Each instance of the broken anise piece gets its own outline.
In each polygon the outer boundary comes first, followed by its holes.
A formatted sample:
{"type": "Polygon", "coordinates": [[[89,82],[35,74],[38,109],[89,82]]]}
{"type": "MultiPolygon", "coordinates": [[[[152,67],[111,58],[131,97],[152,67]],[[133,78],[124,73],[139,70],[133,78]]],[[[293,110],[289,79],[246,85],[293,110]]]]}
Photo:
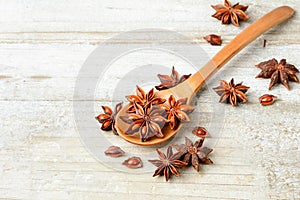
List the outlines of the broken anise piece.
{"type": "Polygon", "coordinates": [[[199,137],[204,138],[208,136],[208,131],[203,127],[195,127],[192,131],[193,134],[199,137]]]}
{"type": "Polygon", "coordinates": [[[189,78],[191,75],[192,74],[186,75],[184,75],[179,78],[179,75],[177,71],[176,72],[174,65],[172,68],[172,72],[170,76],[168,75],[163,75],[159,74],[157,75],[161,82],[161,84],[154,87],[158,90],[162,90],[174,87],[175,86],[189,78]]]}
{"type": "Polygon", "coordinates": [[[208,35],[203,38],[212,45],[221,45],[222,41],[221,38],[222,37],[214,34],[210,34],[212,35],[208,35]]]}
{"type": "Polygon", "coordinates": [[[139,132],[139,138],[140,136],[142,142],[144,142],[148,139],[154,136],[158,137],[162,137],[164,136],[161,130],[162,127],[166,121],[166,120],[163,116],[165,111],[160,107],[155,107],[151,104],[149,104],[144,108],[140,105],[134,102],[133,104],[135,112],[136,113],[129,113],[128,116],[121,116],[121,119],[126,123],[131,124],[125,133],[131,135],[137,132],[139,132]]]}
{"type": "Polygon", "coordinates": [[[111,146],[104,152],[105,154],[106,155],[112,157],[119,157],[125,154],[125,153],[120,147],[116,146],[111,146]]]}
{"type": "Polygon", "coordinates": [[[105,131],[113,130],[113,133],[116,135],[118,135],[117,131],[115,127],[115,117],[120,110],[121,110],[122,106],[122,102],[120,103],[118,103],[115,108],[115,110],[113,113],[112,109],[107,106],[102,106],[102,108],[104,112],[104,114],[101,114],[95,117],[99,122],[100,123],[102,123],[101,129],[105,131]]]}
{"type": "Polygon", "coordinates": [[[257,64],[256,66],[262,70],[256,77],[257,78],[271,78],[271,81],[269,85],[269,90],[277,83],[282,83],[288,90],[290,89],[289,82],[289,81],[298,82],[299,82],[299,80],[295,73],[299,73],[299,70],[293,65],[286,63],[286,59],[282,59],[278,64],[278,62],[274,57],[273,59],[257,64]]]}
{"type": "Polygon", "coordinates": [[[265,94],[259,98],[260,104],[264,106],[273,104],[277,99],[277,97],[273,95],[269,94],[265,94]]]}
{"type": "Polygon", "coordinates": [[[174,96],[172,95],[171,95],[168,100],[169,105],[165,104],[162,104],[161,107],[165,109],[167,116],[168,122],[169,120],[169,125],[171,129],[175,129],[179,124],[179,122],[188,122],[190,121],[188,116],[187,114],[191,113],[194,109],[195,108],[187,104],[187,98],[180,99],[176,101],[174,96]]]}
{"type": "Polygon", "coordinates": [[[212,164],[213,162],[208,158],[208,154],[210,154],[213,150],[207,147],[202,147],[204,140],[204,138],[202,138],[198,140],[193,144],[193,143],[189,138],[185,137],[185,144],[178,145],[174,145],[174,146],[181,156],[183,158],[182,161],[187,163],[190,165],[192,165],[195,170],[199,172],[199,165],[202,164],[212,164]]]}
{"type": "Polygon", "coordinates": [[[247,10],[248,6],[239,5],[239,3],[237,3],[232,6],[229,0],[225,0],[224,2],[224,6],[223,4],[212,5],[212,8],[216,10],[216,13],[211,16],[222,21],[222,24],[229,24],[231,23],[236,26],[239,26],[239,21],[245,21],[249,19],[249,16],[244,12],[247,10]]]}
{"type": "Polygon", "coordinates": [[[143,165],[141,158],[137,157],[132,157],[130,158],[129,158],[122,163],[124,165],[129,168],[134,169],[140,168],[144,166],[143,165]]]}
{"type": "Polygon", "coordinates": [[[243,102],[243,103],[247,102],[247,98],[245,94],[248,91],[249,87],[242,85],[242,82],[238,84],[234,85],[234,80],[233,77],[229,83],[228,82],[224,80],[220,80],[220,86],[213,88],[216,93],[220,96],[220,98],[219,102],[228,103],[229,103],[230,101],[231,105],[236,106],[238,102],[243,102]]]}
{"type": "Polygon", "coordinates": [[[165,179],[167,182],[172,174],[173,174],[178,177],[180,174],[177,168],[183,167],[187,165],[187,163],[179,160],[180,154],[177,153],[173,154],[173,151],[171,146],[170,145],[167,149],[167,154],[165,155],[161,150],[157,149],[156,150],[159,156],[159,160],[147,160],[151,163],[157,167],[153,175],[153,177],[160,175],[159,176],[165,175],[165,179]]]}
{"type": "Polygon", "coordinates": [[[137,87],[136,91],[136,95],[132,95],[126,96],[127,99],[130,103],[130,105],[128,109],[129,112],[135,112],[133,104],[135,102],[143,107],[144,107],[151,103],[151,104],[155,105],[157,104],[161,104],[165,102],[166,100],[162,98],[156,97],[155,96],[154,88],[152,88],[147,94],[144,90],[138,86],[135,87],[137,87]]]}
{"type": "Polygon", "coordinates": [[[263,41],[263,48],[265,48],[267,43],[267,40],[265,38],[263,41]]]}

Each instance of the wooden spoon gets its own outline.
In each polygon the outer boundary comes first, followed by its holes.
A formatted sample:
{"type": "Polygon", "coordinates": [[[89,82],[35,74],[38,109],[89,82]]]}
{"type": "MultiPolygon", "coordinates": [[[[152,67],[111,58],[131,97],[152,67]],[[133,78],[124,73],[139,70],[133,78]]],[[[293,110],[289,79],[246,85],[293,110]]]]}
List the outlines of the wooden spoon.
{"type": "MultiPolygon", "coordinates": [[[[194,74],[188,79],[175,87],[166,90],[158,91],[156,94],[156,96],[168,99],[170,95],[174,95],[178,99],[187,97],[189,102],[205,82],[211,76],[226,63],[235,55],[247,45],[253,41],[262,34],[271,28],[277,25],[291,17],[294,13],[293,9],[287,6],[281,6],[268,13],[256,21],[244,30],[238,35],[229,43],[225,46],[204,66],[200,70],[194,74]]],[[[126,111],[129,106],[124,106],[122,110],[121,110],[116,117],[116,128],[120,136],[124,139],[131,143],[144,146],[150,146],[154,145],[159,144],[166,141],[176,134],[181,127],[180,124],[176,130],[171,130],[168,125],[163,129],[164,137],[162,138],[153,137],[148,141],[142,142],[140,138],[129,135],[125,133],[129,126],[129,125],[121,120],[119,116],[123,116],[127,115],[126,111]]]]}

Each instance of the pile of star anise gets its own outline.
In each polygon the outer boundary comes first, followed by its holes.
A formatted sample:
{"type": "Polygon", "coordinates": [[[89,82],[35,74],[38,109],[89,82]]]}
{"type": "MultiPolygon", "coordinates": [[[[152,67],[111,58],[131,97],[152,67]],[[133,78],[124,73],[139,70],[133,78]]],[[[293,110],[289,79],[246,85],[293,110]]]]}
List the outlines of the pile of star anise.
{"type": "Polygon", "coordinates": [[[167,182],[171,175],[180,176],[178,169],[184,167],[188,166],[192,166],[198,173],[200,170],[200,164],[213,164],[212,160],[207,157],[213,150],[207,147],[202,147],[205,138],[202,138],[193,143],[189,138],[185,137],[185,144],[175,145],[174,144],[174,148],[178,151],[175,153],[173,153],[172,146],[168,146],[166,154],[163,153],[160,149],[156,149],[160,159],[153,160],[149,160],[152,164],[156,166],[157,168],[152,176],[164,176],[167,182]]]}
{"type": "MultiPolygon", "coordinates": [[[[129,102],[129,106],[127,110],[127,115],[121,116],[120,117],[124,122],[130,124],[128,129],[124,133],[141,138],[142,143],[154,137],[164,137],[162,130],[163,127],[168,126],[172,129],[176,129],[181,122],[189,122],[190,120],[187,114],[191,113],[195,109],[191,105],[187,104],[187,98],[176,100],[174,96],[170,95],[168,99],[159,98],[155,96],[154,88],[147,93],[137,85],[136,94],[127,96],[126,97],[129,102]]],[[[113,130],[116,135],[117,133],[115,127],[115,116],[121,108],[121,104],[117,104],[114,114],[109,107],[105,106],[102,107],[105,113],[97,116],[96,118],[102,125],[101,130],[113,130]]],[[[156,86],[156,89],[161,90],[167,89],[175,86],[187,79],[191,75],[183,75],[181,78],[173,66],[171,75],[158,75],[161,81],[160,85],[156,86]]]]}
{"type": "MultiPolygon", "coordinates": [[[[286,59],[281,59],[279,63],[274,57],[273,59],[259,63],[259,64],[255,65],[262,70],[255,78],[262,78],[271,79],[269,86],[270,91],[274,85],[278,83],[283,84],[289,91],[290,89],[289,81],[300,83],[299,82],[299,78],[295,75],[300,72],[295,66],[286,62],[286,59]]],[[[220,102],[225,103],[229,103],[235,106],[240,102],[247,103],[247,98],[245,94],[249,88],[241,83],[234,84],[234,79],[230,79],[232,80],[228,83],[227,81],[223,80],[220,81],[220,86],[213,88],[216,93],[220,96],[220,102]]],[[[262,105],[271,105],[276,101],[277,97],[273,95],[269,94],[265,94],[258,99],[262,105]]]]}
{"type": "MultiPolygon", "coordinates": [[[[168,146],[166,154],[163,153],[160,149],[156,149],[159,159],[151,160],[147,160],[151,163],[157,167],[152,177],[159,176],[164,176],[166,181],[168,181],[172,175],[180,176],[179,169],[180,168],[191,166],[198,172],[200,171],[200,165],[203,164],[205,165],[213,163],[211,159],[207,157],[213,150],[207,147],[203,147],[204,140],[208,133],[205,128],[201,127],[195,127],[192,133],[201,138],[193,142],[189,138],[185,137],[185,144],[176,144],[172,146],[168,146]],[[176,153],[173,153],[173,146],[176,150],[176,153]]],[[[137,169],[143,167],[143,160],[139,157],[134,156],[125,160],[122,164],[123,165],[131,169],[137,169]]],[[[121,148],[117,146],[111,146],[104,152],[106,156],[115,157],[119,157],[124,156],[125,152],[121,148]]]]}

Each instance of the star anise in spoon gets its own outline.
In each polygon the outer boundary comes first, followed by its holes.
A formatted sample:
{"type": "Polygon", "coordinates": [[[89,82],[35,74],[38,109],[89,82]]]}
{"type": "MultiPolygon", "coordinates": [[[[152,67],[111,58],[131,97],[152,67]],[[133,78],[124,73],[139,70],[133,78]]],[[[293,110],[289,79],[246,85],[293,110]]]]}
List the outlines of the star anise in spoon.
{"type": "Polygon", "coordinates": [[[289,82],[289,81],[298,82],[300,82],[299,81],[298,77],[294,74],[299,73],[299,70],[293,65],[286,63],[286,59],[282,59],[278,64],[278,62],[274,57],[273,59],[257,64],[256,66],[262,70],[256,77],[257,78],[271,78],[271,81],[269,85],[269,90],[277,83],[282,83],[288,90],[290,89],[289,82]]]}
{"type": "Polygon", "coordinates": [[[231,23],[236,26],[239,26],[239,21],[245,21],[249,19],[249,16],[244,12],[247,10],[248,6],[239,5],[239,3],[237,3],[232,6],[229,0],[225,0],[224,5],[222,4],[212,5],[212,8],[216,10],[216,13],[211,16],[218,19],[222,21],[222,24],[229,24],[231,23]]]}
{"type": "Polygon", "coordinates": [[[104,114],[101,114],[95,117],[99,122],[100,123],[102,123],[101,129],[105,131],[108,131],[113,130],[113,133],[116,135],[118,135],[117,131],[115,127],[115,117],[120,110],[121,110],[122,106],[122,102],[116,105],[114,112],[113,112],[111,108],[107,106],[102,106],[102,108],[104,112],[104,114]]]}
{"type": "Polygon", "coordinates": [[[163,90],[174,87],[175,86],[189,78],[191,75],[192,74],[187,75],[183,75],[180,77],[178,72],[176,71],[174,65],[172,68],[172,72],[170,76],[168,75],[163,75],[159,74],[157,75],[161,82],[161,84],[154,87],[158,90],[163,90]]]}
{"type": "Polygon", "coordinates": [[[220,96],[220,98],[219,102],[226,103],[231,103],[231,105],[236,106],[238,102],[243,102],[243,103],[247,102],[247,98],[245,94],[248,90],[250,88],[242,84],[242,82],[237,84],[234,84],[234,80],[233,77],[229,83],[228,82],[224,80],[220,80],[220,86],[213,88],[216,93],[220,96]]]}
{"type": "Polygon", "coordinates": [[[160,175],[159,176],[165,175],[165,179],[167,182],[172,174],[173,174],[178,177],[181,174],[178,172],[178,168],[183,167],[187,165],[187,163],[179,160],[180,154],[177,153],[173,154],[173,151],[171,146],[170,145],[167,149],[167,154],[165,155],[161,150],[157,149],[156,150],[159,156],[159,160],[147,160],[151,163],[157,167],[153,175],[153,177],[160,175]]]}
{"type": "Polygon", "coordinates": [[[171,95],[168,100],[168,104],[170,105],[164,104],[162,104],[161,107],[165,109],[167,116],[168,122],[169,120],[169,125],[171,129],[175,129],[179,124],[179,122],[189,122],[190,120],[187,114],[191,113],[194,109],[195,108],[187,104],[187,98],[180,99],[176,101],[175,97],[172,95],[171,95]]]}
{"type": "Polygon", "coordinates": [[[195,170],[199,172],[199,165],[202,164],[211,164],[213,163],[211,159],[208,158],[208,154],[210,154],[213,150],[207,147],[202,147],[204,140],[204,138],[202,138],[198,140],[193,144],[193,143],[189,138],[185,137],[185,144],[178,145],[174,145],[175,149],[178,151],[182,158],[182,161],[187,163],[190,165],[192,165],[195,170]]]}
{"type": "Polygon", "coordinates": [[[151,104],[155,105],[157,104],[161,104],[165,102],[166,100],[162,98],[156,97],[155,96],[154,88],[153,88],[147,93],[141,88],[139,86],[135,86],[137,87],[136,91],[136,95],[132,95],[126,96],[127,99],[130,103],[128,110],[128,112],[135,112],[133,104],[135,102],[143,107],[144,107],[151,103],[151,104]]]}
{"type": "Polygon", "coordinates": [[[121,116],[121,119],[125,122],[131,125],[129,127],[125,133],[131,135],[137,132],[139,132],[139,138],[140,136],[142,142],[144,142],[148,139],[154,136],[158,137],[162,137],[164,136],[161,130],[166,121],[166,120],[163,116],[165,111],[161,108],[158,106],[153,106],[151,103],[144,107],[134,102],[133,104],[135,112],[136,113],[129,113],[128,116],[121,116]]]}

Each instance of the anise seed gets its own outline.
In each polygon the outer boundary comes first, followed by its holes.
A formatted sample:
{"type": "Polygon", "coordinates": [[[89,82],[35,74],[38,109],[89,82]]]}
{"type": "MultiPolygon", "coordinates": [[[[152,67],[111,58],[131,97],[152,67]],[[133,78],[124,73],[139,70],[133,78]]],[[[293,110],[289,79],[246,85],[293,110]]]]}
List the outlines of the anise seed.
{"type": "Polygon", "coordinates": [[[106,155],[112,157],[119,157],[125,154],[125,153],[120,147],[116,146],[111,146],[104,152],[105,154],[106,155]]]}
{"type": "Polygon", "coordinates": [[[124,165],[129,168],[134,169],[140,168],[144,166],[143,165],[141,158],[137,157],[132,157],[130,158],[129,158],[122,163],[124,165]]]}
{"type": "Polygon", "coordinates": [[[193,134],[199,137],[203,138],[207,137],[208,133],[208,131],[203,127],[195,127],[192,131],[193,134]]]}
{"type": "Polygon", "coordinates": [[[269,94],[265,94],[259,98],[260,104],[264,106],[273,104],[277,99],[277,97],[273,95],[269,94]]]}
{"type": "Polygon", "coordinates": [[[222,41],[221,38],[222,37],[214,34],[209,34],[211,35],[208,35],[204,37],[203,38],[212,45],[221,45],[222,41]]]}

